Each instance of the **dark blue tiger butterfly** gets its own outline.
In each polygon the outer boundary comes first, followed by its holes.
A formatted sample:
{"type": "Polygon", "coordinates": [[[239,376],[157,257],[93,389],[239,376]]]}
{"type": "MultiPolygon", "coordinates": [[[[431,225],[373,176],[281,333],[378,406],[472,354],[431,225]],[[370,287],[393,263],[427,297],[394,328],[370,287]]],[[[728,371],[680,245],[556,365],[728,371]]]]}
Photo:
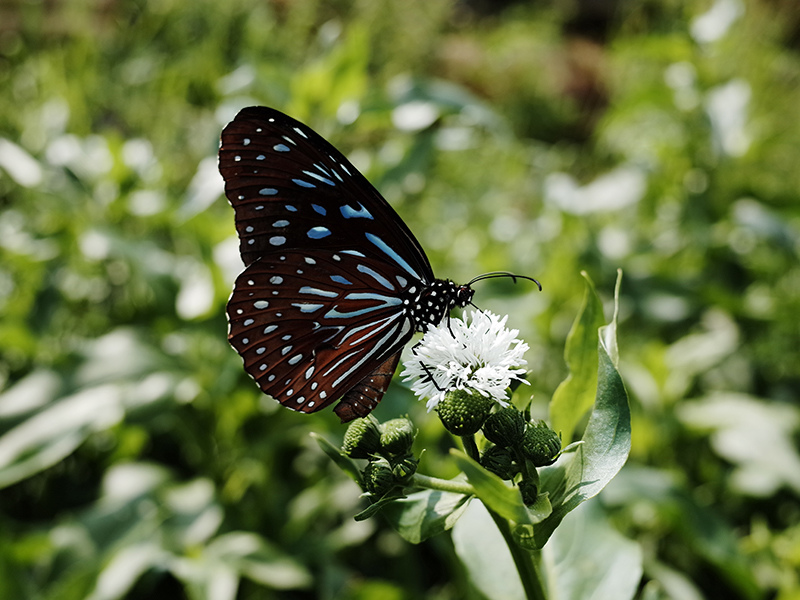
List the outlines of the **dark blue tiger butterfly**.
{"type": "Polygon", "coordinates": [[[398,365],[401,351],[414,334],[442,321],[452,308],[472,304],[472,283],[483,278],[510,274],[490,273],[463,285],[435,278],[429,262],[418,241],[390,205],[341,153],[308,127],[278,111],[263,106],[244,108],[223,130],[218,165],[225,182],[225,193],[234,209],[241,256],[246,268],[237,279],[227,307],[230,343],[242,356],[245,369],[264,391],[288,408],[309,413],[340,400],[334,411],[345,422],[368,415],[382,398],[398,365]]]}

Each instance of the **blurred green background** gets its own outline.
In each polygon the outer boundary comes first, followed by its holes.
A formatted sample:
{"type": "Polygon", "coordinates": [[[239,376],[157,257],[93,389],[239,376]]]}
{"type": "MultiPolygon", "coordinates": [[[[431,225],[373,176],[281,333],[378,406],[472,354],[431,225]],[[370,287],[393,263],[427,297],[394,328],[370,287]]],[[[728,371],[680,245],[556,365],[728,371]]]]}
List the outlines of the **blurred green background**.
{"type": "MultiPolygon", "coordinates": [[[[800,6],[793,0],[462,0],[313,0],[229,1],[1,0],[0,16],[0,598],[234,598],[481,599],[460,567],[447,534],[412,547],[378,519],[352,521],[362,504],[357,487],[335,468],[308,434],[314,430],[337,444],[344,430],[330,410],[310,416],[289,412],[259,393],[226,340],[225,303],[239,267],[232,211],[222,195],[215,161],[220,129],[243,105],[272,105],[307,123],[345,152],[396,208],[426,248],[438,276],[462,282],[484,271],[506,269],[538,277],[545,291],[495,280],[477,284],[477,304],[509,318],[527,342],[535,412],[541,416],[564,373],[564,339],[580,303],[585,269],[608,301],[618,267],[624,270],[620,320],[621,370],[632,398],[633,446],[628,465],[596,501],[621,534],[641,546],[645,567],[638,598],[800,599],[800,117],[800,6]]],[[[420,430],[421,472],[449,478],[457,472],[445,454],[454,441],[397,380],[376,413],[381,420],[409,412],[420,430]]]]}

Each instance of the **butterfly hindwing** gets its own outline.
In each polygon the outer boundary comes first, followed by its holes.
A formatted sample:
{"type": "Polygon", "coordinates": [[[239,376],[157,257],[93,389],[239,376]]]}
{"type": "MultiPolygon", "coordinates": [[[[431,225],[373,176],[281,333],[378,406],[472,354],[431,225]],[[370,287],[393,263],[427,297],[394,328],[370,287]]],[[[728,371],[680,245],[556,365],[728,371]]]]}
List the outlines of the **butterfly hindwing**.
{"type": "MultiPolygon", "coordinates": [[[[382,367],[386,360],[399,352],[413,334],[414,327],[406,309],[410,300],[418,291],[400,269],[388,270],[384,262],[362,256],[356,251],[345,250],[336,252],[318,250],[312,253],[295,250],[268,254],[250,264],[237,279],[228,307],[230,342],[243,358],[246,370],[264,391],[288,407],[305,412],[314,412],[344,395],[382,367]]],[[[377,403],[390,378],[390,374],[367,394],[377,403]]]]}
{"type": "Polygon", "coordinates": [[[362,418],[366,416],[375,408],[382,398],[397,368],[402,351],[398,351],[394,355],[390,356],[372,372],[346,393],[334,410],[343,422],[347,422],[357,418],[362,418]]]}

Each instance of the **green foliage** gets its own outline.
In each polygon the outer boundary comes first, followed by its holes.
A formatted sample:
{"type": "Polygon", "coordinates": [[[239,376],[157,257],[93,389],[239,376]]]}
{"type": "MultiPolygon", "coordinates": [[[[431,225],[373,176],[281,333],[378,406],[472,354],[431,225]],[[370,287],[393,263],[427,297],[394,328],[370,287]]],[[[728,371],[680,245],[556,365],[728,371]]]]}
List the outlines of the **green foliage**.
{"type": "MultiPolygon", "coordinates": [[[[599,362],[597,396],[583,439],[563,455],[560,464],[543,471],[542,481],[533,465],[522,464],[523,477],[513,486],[460,451],[451,450],[450,454],[470,485],[465,487],[460,481],[435,480],[425,476],[419,476],[404,483],[410,488],[429,488],[401,497],[387,495],[392,483],[390,474],[385,488],[376,493],[375,474],[378,468],[388,472],[388,461],[371,459],[363,471],[365,487],[378,500],[356,516],[357,521],[372,516],[380,510],[390,524],[409,542],[418,543],[454,527],[464,518],[470,524],[461,526],[453,540],[475,540],[484,534],[478,515],[482,514],[479,509],[468,510],[467,505],[474,496],[485,506],[497,526],[492,535],[502,535],[507,548],[497,554],[476,553],[467,542],[457,546],[457,551],[476,586],[491,599],[508,593],[507,582],[491,591],[495,576],[484,573],[498,568],[497,563],[513,556],[514,568],[511,577],[524,587],[526,594],[532,592],[522,572],[522,564],[533,565],[529,554],[538,556],[566,515],[584,501],[598,494],[620,470],[627,458],[630,447],[630,414],[627,395],[611,356],[617,357],[616,326],[621,274],[616,288],[614,318],[609,325],[601,327],[598,337],[584,336],[584,345],[592,344],[598,339],[599,362]]],[[[585,578],[583,573],[550,582],[550,592],[558,596],[573,588],[591,589],[606,567],[621,571],[626,577],[616,576],[604,584],[621,598],[631,597],[636,584],[641,567],[640,551],[636,544],[615,533],[606,549],[611,553],[600,558],[596,572],[585,578]],[[625,569],[632,561],[635,570],[625,569]]],[[[539,421],[525,425],[522,415],[512,407],[495,413],[497,423],[519,424],[538,435],[545,432],[556,440],[558,436],[539,421]]],[[[551,465],[560,448],[560,443],[545,455],[551,465]]],[[[517,433],[517,445],[524,443],[519,427],[512,427],[517,433]]],[[[601,517],[596,524],[601,532],[607,526],[601,517]]],[[[574,345],[572,351],[584,353],[587,348],[574,345]]],[[[499,565],[499,572],[508,573],[508,565],[499,565]]],[[[587,548],[585,555],[592,558],[593,551],[587,548]]],[[[576,323],[586,317],[579,313],[576,323]]],[[[519,591],[513,583],[513,596],[519,591]]]]}
{"type": "Polygon", "coordinates": [[[591,281],[585,273],[581,273],[586,281],[586,288],[581,308],[579,312],[580,318],[575,320],[567,337],[564,355],[565,361],[569,368],[569,374],[554,392],[549,408],[551,423],[554,430],[562,435],[562,439],[567,443],[571,441],[576,425],[594,403],[597,385],[597,356],[594,350],[597,342],[598,330],[604,323],[602,304],[594,289],[591,281]]]}
{"type": "MultiPolygon", "coordinates": [[[[0,8],[0,518],[0,598],[279,597],[426,597],[446,600],[505,590],[501,571],[454,568],[470,539],[473,503],[457,492],[418,492],[382,507],[377,518],[352,522],[363,505],[357,489],[308,435],[314,432],[338,445],[344,433],[333,414],[291,414],[258,393],[225,340],[224,305],[239,267],[231,210],[222,197],[215,157],[220,129],[239,107],[259,103],[289,111],[341,147],[395,206],[425,247],[437,274],[459,281],[498,268],[537,276],[545,292],[495,279],[477,284],[476,304],[504,314],[529,345],[529,382],[514,394],[539,419],[548,415],[564,441],[585,440],[541,472],[540,484],[554,510],[539,528],[596,488],[557,491],[571,477],[606,479],[612,471],[593,467],[589,457],[614,457],[616,439],[591,433],[610,413],[591,414],[598,343],[607,389],[614,389],[617,359],[631,399],[631,448],[628,463],[581,518],[611,546],[596,573],[613,573],[633,555],[607,527],[638,543],[643,553],[642,598],[793,598],[800,594],[797,382],[800,378],[800,169],[800,82],[795,3],[692,0],[631,3],[604,18],[582,12],[585,3],[368,2],[268,1],[199,2],[11,3],[0,8]],[[627,273],[619,304],[620,357],[602,337],[582,356],[571,350],[581,335],[594,336],[619,266],[627,273]],[[579,272],[590,273],[602,300],[570,334],[585,288],[579,272]],[[387,522],[403,506],[404,537],[425,543],[409,547],[387,522]],[[454,528],[452,546],[434,535],[454,528]]],[[[419,430],[414,446],[426,450],[419,469],[447,481],[457,472],[440,424],[396,380],[376,412],[382,421],[408,413],[419,430]]],[[[552,548],[567,552],[571,522],[576,510],[553,531],[552,548]]],[[[568,552],[554,582],[573,572],[568,552]]]]}

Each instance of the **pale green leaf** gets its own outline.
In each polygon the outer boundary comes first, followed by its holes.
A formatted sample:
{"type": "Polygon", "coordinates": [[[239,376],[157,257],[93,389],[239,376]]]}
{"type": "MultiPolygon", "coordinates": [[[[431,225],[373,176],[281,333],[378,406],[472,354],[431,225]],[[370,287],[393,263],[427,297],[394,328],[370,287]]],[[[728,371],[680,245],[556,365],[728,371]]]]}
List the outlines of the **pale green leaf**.
{"type": "Polygon", "coordinates": [[[468,505],[471,497],[463,494],[433,490],[424,490],[395,501],[383,507],[382,514],[404,539],[412,543],[419,543],[432,536],[437,535],[453,527],[468,505]]]}
{"type": "Polygon", "coordinates": [[[466,455],[456,450],[451,450],[451,454],[476,490],[476,494],[489,508],[505,518],[521,524],[531,524],[539,523],[551,513],[550,502],[545,492],[540,494],[533,506],[529,507],[525,506],[518,488],[512,487],[495,474],[488,471],[466,455]]]}
{"type": "Polygon", "coordinates": [[[571,513],[558,527],[543,551],[542,560],[547,581],[553,597],[574,600],[631,600],[636,592],[642,575],[642,552],[638,544],[624,537],[610,525],[596,503],[587,503],[571,513]]]}
{"type": "Polygon", "coordinates": [[[554,392],[550,405],[550,424],[555,431],[560,433],[565,444],[571,441],[576,426],[594,401],[597,378],[597,356],[596,351],[599,327],[604,326],[603,307],[587,274],[583,271],[586,287],[581,307],[567,338],[564,356],[570,373],[554,392]]]}

